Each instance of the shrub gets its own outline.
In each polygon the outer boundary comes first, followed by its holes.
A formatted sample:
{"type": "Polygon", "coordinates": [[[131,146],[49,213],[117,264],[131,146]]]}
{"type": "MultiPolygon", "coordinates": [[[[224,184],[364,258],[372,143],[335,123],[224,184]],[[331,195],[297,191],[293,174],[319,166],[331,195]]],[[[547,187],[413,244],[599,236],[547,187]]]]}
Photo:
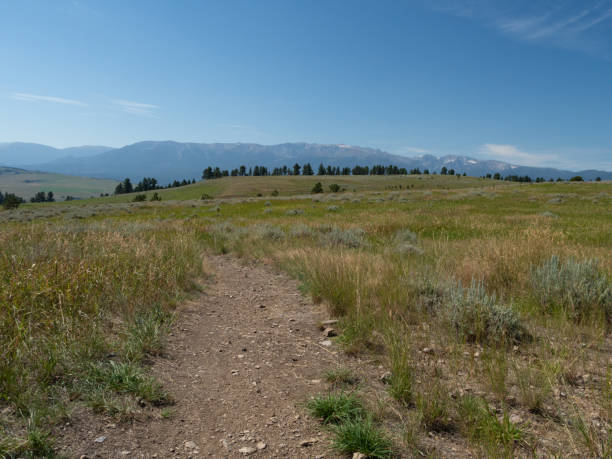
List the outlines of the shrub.
{"type": "Polygon", "coordinates": [[[19,197],[14,194],[7,193],[4,197],[2,204],[3,208],[8,210],[10,209],[14,209],[18,208],[20,204],[24,202],[22,198],[19,197]]]}
{"type": "Polygon", "coordinates": [[[404,229],[402,230],[398,230],[394,235],[393,239],[396,244],[405,243],[410,243],[412,244],[417,242],[417,235],[409,229],[404,229]]]}
{"type": "Polygon", "coordinates": [[[455,330],[469,342],[513,342],[525,340],[528,335],[517,314],[512,308],[500,305],[496,302],[496,296],[487,294],[482,282],[472,281],[471,287],[463,288],[460,284],[456,284],[451,287],[445,306],[451,324],[455,330]]]}
{"type": "Polygon", "coordinates": [[[272,225],[257,225],[255,229],[256,234],[263,238],[277,241],[285,237],[285,233],[280,227],[272,225]]]}
{"type": "Polygon", "coordinates": [[[136,195],[135,195],[132,201],[135,202],[141,202],[146,201],[146,194],[138,194],[136,195]]]}
{"type": "Polygon", "coordinates": [[[311,191],[311,193],[315,194],[318,193],[323,193],[323,188],[321,182],[317,182],[313,187],[311,191]]]}
{"type": "Polygon", "coordinates": [[[201,200],[208,200],[212,199],[212,196],[207,193],[203,193],[201,197],[201,200]]]}
{"type": "Polygon", "coordinates": [[[329,190],[334,193],[335,193],[339,192],[341,188],[339,184],[334,183],[329,185],[329,190]]]}
{"type": "Polygon", "coordinates": [[[271,192],[271,196],[276,197],[279,195],[279,191],[275,189],[271,192]]]}
{"type": "Polygon", "coordinates": [[[335,227],[331,227],[331,229],[321,234],[320,240],[323,244],[334,247],[342,246],[350,248],[358,248],[365,245],[365,232],[359,228],[352,228],[345,230],[335,227]]]}
{"type": "Polygon", "coordinates": [[[310,237],[314,234],[313,230],[310,226],[303,224],[300,224],[293,226],[290,231],[290,235],[293,237],[298,238],[303,238],[310,237]]]}
{"type": "Polygon", "coordinates": [[[303,209],[290,209],[286,211],[285,214],[289,216],[293,216],[305,213],[303,209]]]}
{"type": "Polygon", "coordinates": [[[161,201],[162,199],[157,192],[154,192],[150,199],[150,201],[161,201]]]}
{"type": "Polygon", "coordinates": [[[554,255],[549,259],[532,269],[530,279],[534,295],[541,305],[550,311],[560,306],[572,319],[579,320],[592,315],[603,315],[608,323],[612,322],[612,286],[605,275],[599,268],[597,260],[589,259],[581,261],[571,258],[562,263],[558,256],[554,255]]]}

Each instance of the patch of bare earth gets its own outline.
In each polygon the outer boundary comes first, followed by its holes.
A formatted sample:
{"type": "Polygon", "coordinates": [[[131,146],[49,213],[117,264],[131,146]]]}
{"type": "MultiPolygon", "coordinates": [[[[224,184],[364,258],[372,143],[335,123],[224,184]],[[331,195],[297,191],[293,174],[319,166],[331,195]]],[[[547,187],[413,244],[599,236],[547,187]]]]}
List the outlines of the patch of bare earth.
{"type": "Polygon", "coordinates": [[[167,346],[167,356],[155,360],[152,370],[177,402],[164,413],[158,408],[144,407],[130,423],[93,415],[89,409],[75,410],[70,422],[60,428],[58,441],[63,453],[71,457],[231,457],[241,457],[247,454],[256,457],[336,457],[330,449],[329,434],[307,415],[303,405],[309,396],[327,390],[321,374],[345,360],[356,366],[358,361],[344,356],[334,345],[330,346],[318,327],[320,321],[328,318],[321,307],[316,306],[298,292],[296,281],[262,266],[243,265],[229,256],[212,257],[207,264],[214,275],[205,292],[182,307],[167,346]]]}

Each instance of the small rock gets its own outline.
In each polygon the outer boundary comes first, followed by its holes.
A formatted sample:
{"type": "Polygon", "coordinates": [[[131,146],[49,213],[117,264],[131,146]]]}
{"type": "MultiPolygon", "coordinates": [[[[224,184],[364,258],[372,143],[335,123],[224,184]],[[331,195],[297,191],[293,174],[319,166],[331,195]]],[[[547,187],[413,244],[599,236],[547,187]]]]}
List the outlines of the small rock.
{"type": "Polygon", "coordinates": [[[86,455],[82,455],[81,454],[80,459],[90,459],[90,457],[86,455]]]}
{"type": "Polygon", "coordinates": [[[388,384],[391,382],[392,374],[389,370],[381,375],[380,380],[383,384],[388,384]]]}
{"type": "Polygon", "coordinates": [[[352,456],[352,459],[365,459],[367,456],[365,454],[358,452],[354,452],[352,456]]]}
{"type": "Polygon", "coordinates": [[[337,321],[339,320],[332,319],[328,320],[321,322],[321,325],[323,329],[333,325],[335,325],[339,322],[337,321]]]}
{"type": "Polygon", "coordinates": [[[299,446],[302,447],[307,447],[311,446],[318,441],[314,438],[309,438],[311,439],[307,439],[300,442],[299,446]]]}
{"type": "Polygon", "coordinates": [[[433,348],[427,347],[426,347],[422,349],[422,352],[428,354],[433,354],[434,352],[433,348]]]}
{"type": "Polygon", "coordinates": [[[258,451],[257,450],[257,449],[253,447],[247,446],[240,448],[239,451],[242,455],[247,456],[248,456],[258,451]]]}
{"type": "Polygon", "coordinates": [[[331,346],[332,344],[331,340],[325,340],[320,342],[321,345],[327,347],[331,346]]]}
{"type": "Polygon", "coordinates": [[[516,414],[512,414],[509,419],[511,423],[516,424],[518,424],[522,422],[523,420],[521,416],[515,413],[516,414]]]}
{"type": "Polygon", "coordinates": [[[98,437],[93,441],[97,443],[102,443],[106,440],[106,436],[101,436],[99,437],[98,437]]]}
{"type": "Polygon", "coordinates": [[[196,443],[192,441],[186,441],[184,445],[186,449],[196,449],[197,447],[196,443]]]}
{"type": "Polygon", "coordinates": [[[258,442],[256,445],[256,448],[259,450],[263,450],[267,447],[266,443],[262,442],[258,442]]]}
{"type": "Polygon", "coordinates": [[[119,453],[123,456],[128,456],[130,453],[130,451],[126,450],[124,450],[119,453]]]}
{"type": "Polygon", "coordinates": [[[326,337],[332,337],[337,335],[337,334],[334,328],[328,327],[323,330],[323,335],[326,337]]]}

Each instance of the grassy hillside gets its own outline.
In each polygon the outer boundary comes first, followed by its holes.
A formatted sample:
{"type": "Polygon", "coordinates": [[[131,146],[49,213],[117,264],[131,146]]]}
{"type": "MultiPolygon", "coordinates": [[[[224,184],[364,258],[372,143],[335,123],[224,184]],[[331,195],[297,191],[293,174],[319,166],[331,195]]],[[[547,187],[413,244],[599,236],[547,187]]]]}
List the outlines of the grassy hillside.
{"type": "MultiPolygon", "coordinates": [[[[329,185],[335,183],[348,192],[381,191],[395,189],[454,189],[475,187],[508,186],[507,182],[487,180],[471,177],[423,175],[419,176],[305,176],[231,177],[198,182],[196,184],[156,191],[163,200],[187,200],[200,199],[204,193],[214,198],[255,197],[261,196],[269,198],[276,189],[281,197],[310,194],[315,183],[321,182],[325,192],[329,192],[329,185]]],[[[128,194],[87,201],[81,204],[96,202],[115,203],[132,201],[135,195],[140,193],[128,194]]],[[[153,192],[148,192],[146,197],[150,198],[153,192]]]]}
{"type": "Polygon", "coordinates": [[[40,191],[48,192],[52,190],[57,200],[63,200],[67,196],[72,196],[78,198],[88,198],[94,196],[98,196],[102,193],[112,193],[117,183],[116,181],[107,179],[98,179],[30,171],[14,168],[0,167],[0,191],[5,192],[13,193],[26,199],[26,200],[33,196],[40,191]]]}
{"type": "Polygon", "coordinates": [[[436,456],[452,450],[459,457],[610,457],[612,447],[612,182],[520,184],[470,178],[413,176],[409,177],[300,177],[228,178],[162,192],[163,202],[129,203],[130,196],[33,206],[0,212],[0,245],[8,250],[0,262],[0,358],[0,451],[21,452],[52,444],[43,436],[68,418],[74,405],[126,421],[137,416],[139,398],[165,404],[164,391],[147,373],[146,356],[160,352],[172,307],[201,272],[200,254],[215,252],[270,262],[300,279],[304,291],[325,304],[339,321],[337,341],[351,355],[376,362],[389,372],[385,385],[350,388],[363,396],[377,426],[386,429],[397,450],[407,456],[436,456]],[[308,195],[314,181],[344,185],[346,192],[308,195]],[[127,373],[134,376],[131,386],[112,384],[127,373]],[[219,198],[211,202],[198,199],[203,191],[219,198]],[[276,188],[282,195],[272,200],[268,195],[276,188]]]}

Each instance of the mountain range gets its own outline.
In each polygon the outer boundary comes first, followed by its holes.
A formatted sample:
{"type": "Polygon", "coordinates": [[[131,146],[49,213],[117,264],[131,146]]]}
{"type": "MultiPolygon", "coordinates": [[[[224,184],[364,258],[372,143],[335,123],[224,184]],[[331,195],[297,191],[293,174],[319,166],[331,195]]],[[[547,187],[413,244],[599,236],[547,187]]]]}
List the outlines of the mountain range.
{"type": "Polygon", "coordinates": [[[612,172],[594,170],[572,171],[549,168],[519,166],[500,161],[475,159],[467,156],[448,155],[440,157],[429,155],[410,157],[395,155],[378,149],[336,144],[287,143],[275,145],[262,145],[251,143],[183,143],[171,141],[144,141],[118,148],[99,146],[87,146],[59,149],[43,145],[27,143],[0,143],[0,165],[21,167],[25,169],[89,177],[119,179],[129,177],[134,181],[146,176],[156,178],[163,184],[177,179],[200,179],[203,169],[209,166],[231,169],[244,165],[248,167],[262,165],[271,168],[287,165],[310,163],[316,171],[319,164],[344,167],[352,167],[356,165],[371,166],[375,164],[395,165],[409,169],[416,168],[439,172],[442,167],[453,169],[458,173],[476,176],[499,173],[503,176],[510,175],[566,179],[579,174],[586,180],[594,180],[597,176],[604,180],[612,180],[612,172]]]}

